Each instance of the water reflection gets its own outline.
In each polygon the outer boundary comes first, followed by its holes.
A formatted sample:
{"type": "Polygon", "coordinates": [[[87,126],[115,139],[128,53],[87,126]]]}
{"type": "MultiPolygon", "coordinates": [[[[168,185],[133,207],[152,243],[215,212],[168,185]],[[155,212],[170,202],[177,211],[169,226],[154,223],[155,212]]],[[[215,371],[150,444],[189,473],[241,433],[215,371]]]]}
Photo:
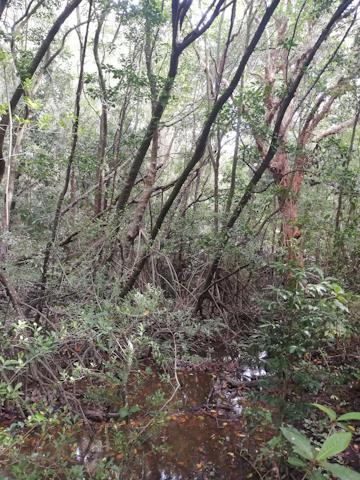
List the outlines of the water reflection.
{"type": "MultiPolygon", "coordinates": [[[[179,379],[182,385],[170,407],[166,423],[158,434],[137,446],[131,474],[125,478],[149,480],[199,480],[213,478],[220,480],[241,480],[246,478],[243,474],[244,467],[238,454],[240,441],[245,437],[244,424],[240,416],[243,408],[240,388],[231,386],[225,378],[206,372],[179,372],[179,379]]],[[[120,422],[107,425],[105,429],[100,427],[91,438],[83,434],[78,439],[75,454],[76,461],[83,465],[90,476],[94,474],[100,461],[105,458],[119,459],[119,452],[115,446],[111,432],[112,430],[119,432],[124,426],[120,422]]],[[[131,400],[143,398],[143,402],[164,385],[154,376],[145,383],[131,400]]]]}
{"type": "Polygon", "coordinates": [[[166,471],[161,471],[160,474],[160,480],[183,480],[183,478],[181,475],[177,475],[172,473],[164,472],[166,471]]]}
{"type": "Polygon", "coordinates": [[[264,365],[266,361],[267,355],[267,353],[268,352],[264,351],[259,354],[258,361],[258,365],[254,367],[246,365],[242,367],[240,376],[241,380],[246,381],[250,381],[266,375],[267,373],[264,367],[264,365]]]}

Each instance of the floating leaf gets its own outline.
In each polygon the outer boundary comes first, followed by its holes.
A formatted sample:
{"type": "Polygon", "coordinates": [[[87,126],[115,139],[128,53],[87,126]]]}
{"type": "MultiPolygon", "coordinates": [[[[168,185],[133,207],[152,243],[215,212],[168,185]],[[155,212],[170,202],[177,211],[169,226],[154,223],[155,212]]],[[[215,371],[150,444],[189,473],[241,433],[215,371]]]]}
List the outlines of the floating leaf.
{"type": "Polygon", "coordinates": [[[329,407],[327,407],[327,406],[315,403],[312,403],[312,405],[324,413],[329,417],[331,421],[335,421],[337,416],[335,411],[329,407]]]}
{"type": "Polygon", "coordinates": [[[347,413],[342,415],[338,417],[337,421],[350,421],[355,420],[360,421],[360,412],[349,412],[347,413]]]}
{"type": "Polygon", "coordinates": [[[326,469],[339,479],[342,480],[360,480],[360,473],[359,473],[352,469],[338,464],[334,464],[326,462],[323,465],[326,469]]]}
{"type": "Polygon", "coordinates": [[[309,460],[312,460],[314,457],[313,448],[312,450],[311,444],[308,438],[296,429],[292,427],[290,428],[281,427],[282,433],[288,441],[294,445],[294,452],[300,455],[300,456],[309,460]]]}
{"type": "Polygon", "coordinates": [[[339,433],[335,433],[326,439],[316,457],[316,460],[320,462],[325,460],[345,450],[349,445],[351,441],[352,435],[350,432],[341,432],[339,433]]]}

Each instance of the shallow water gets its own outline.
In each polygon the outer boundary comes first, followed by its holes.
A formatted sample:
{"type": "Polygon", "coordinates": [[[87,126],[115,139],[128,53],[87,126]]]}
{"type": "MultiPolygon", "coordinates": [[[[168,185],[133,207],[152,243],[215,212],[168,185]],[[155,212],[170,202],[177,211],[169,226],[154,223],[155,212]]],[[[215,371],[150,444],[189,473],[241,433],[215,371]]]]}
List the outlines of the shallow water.
{"type": "MultiPolygon", "coordinates": [[[[177,373],[180,386],[171,402],[167,407],[168,411],[165,422],[158,435],[153,435],[135,450],[139,460],[139,465],[133,467],[132,478],[139,478],[147,480],[176,480],[197,479],[240,480],[248,478],[249,466],[240,455],[241,443],[247,438],[245,424],[241,415],[244,405],[244,386],[240,384],[236,386],[231,384],[224,376],[215,374],[210,371],[195,372],[184,371],[177,373]]],[[[81,455],[80,444],[89,445],[89,437],[80,437],[77,452],[78,461],[82,462],[90,473],[103,456],[114,455],[110,439],[105,440],[103,433],[97,432],[92,439],[86,455],[81,455]]],[[[171,387],[167,384],[163,384],[155,373],[142,383],[142,387],[129,394],[131,404],[144,404],[155,392],[162,391],[166,393],[165,397],[171,396],[171,387]]],[[[241,377],[247,380],[265,374],[263,370],[243,367],[241,377]]]]}
{"type": "MultiPolygon", "coordinates": [[[[77,425],[61,452],[50,443],[44,443],[41,436],[29,436],[29,441],[23,449],[37,458],[47,457],[51,463],[59,459],[59,455],[73,465],[82,465],[89,478],[97,478],[96,473],[102,464],[109,461],[123,469],[121,476],[110,478],[156,480],[244,480],[251,477],[251,468],[241,455],[241,444],[248,441],[245,423],[242,414],[245,403],[246,381],[265,374],[264,369],[244,367],[219,373],[210,368],[197,371],[183,369],[178,371],[176,381],[164,382],[155,371],[145,373],[142,369],[134,373],[130,379],[127,400],[129,406],[139,405],[139,411],[125,419],[112,420],[108,422],[94,422],[91,429],[77,425]],[[164,411],[160,420],[153,417],[154,412],[164,411]],[[140,436],[133,437],[140,432],[140,436]]],[[[123,405],[121,399],[118,404],[112,405],[111,411],[115,411],[123,405]]],[[[62,476],[59,471],[59,478],[68,478],[62,476]]]]}

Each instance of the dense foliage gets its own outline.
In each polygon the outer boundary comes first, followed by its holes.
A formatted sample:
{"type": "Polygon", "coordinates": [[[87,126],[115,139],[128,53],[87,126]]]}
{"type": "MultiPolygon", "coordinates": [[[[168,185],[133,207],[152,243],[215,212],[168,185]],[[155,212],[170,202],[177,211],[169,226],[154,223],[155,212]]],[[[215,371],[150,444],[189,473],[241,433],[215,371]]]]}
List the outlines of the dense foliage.
{"type": "MultiPolygon", "coordinates": [[[[1,178],[0,277],[0,409],[4,421],[0,433],[0,478],[161,478],[141,476],[142,462],[136,453],[151,435],[158,436],[167,420],[166,413],[182,386],[177,372],[205,364],[224,371],[230,386],[228,370],[246,364],[267,372],[264,378],[248,379],[233,371],[233,384],[247,388],[244,416],[249,430],[263,433],[258,450],[239,440],[237,454],[246,461],[252,477],[282,479],[359,479],[358,464],[346,456],[351,448],[358,453],[359,391],[360,175],[359,153],[360,127],[359,63],[360,59],[359,1],[351,0],[216,0],[208,2],[169,0],[6,0],[0,2],[0,174],[1,178]],[[105,422],[117,454],[88,469],[63,455],[67,443],[79,435],[79,426],[95,420],[105,422]],[[142,405],[134,392],[141,390],[154,371],[165,387],[145,394],[142,405]],[[33,457],[25,440],[37,434],[38,450],[33,457]],[[330,427],[311,403],[330,416],[330,427]],[[44,446],[55,437],[54,451],[48,452],[44,446]],[[62,457],[54,468],[52,458],[62,457]]],[[[182,478],[210,478],[205,465],[204,473],[182,478]]]]}

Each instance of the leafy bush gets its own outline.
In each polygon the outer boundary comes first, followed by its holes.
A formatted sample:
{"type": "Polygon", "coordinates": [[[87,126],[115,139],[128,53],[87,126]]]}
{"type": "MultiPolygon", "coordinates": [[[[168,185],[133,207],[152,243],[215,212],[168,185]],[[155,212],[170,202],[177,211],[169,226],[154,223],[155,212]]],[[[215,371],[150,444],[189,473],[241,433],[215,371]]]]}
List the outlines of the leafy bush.
{"type": "Polygon", "coordinates": [[[292,453],[288,458],[288,463],[297,469],[305,472],[303,479],[316,480],[325,480],[324,471],[331,473],[336,478],[340,480],[360,480],[360,474],[350,468],[338,463],[330,463],[329,460],[343,452],[349,447],[352,439],[352,431],[347,428],[347,421],[360,421],[360,412],[351,412],[338,416],[336,415],[335,411],[328,407],[323,405],[313,404],[319,409],[328,415],[331,423],[328,435],[318,449],[310,439],[294,427],[281,427],[281,431],[284,436],[292,446],[292,453]],[[334,431],[337,426],[342,430],[349,430],[347,431],[334,431]]]}
{"type": "Polygon", "coordinates": [[[332,278],[325,278],[320,270],[308,270],[294,269],[290,271],[291,281],[289,286],[269,287],[269,293],[263,302],[263,319],[259,327],[252,336],[249,348],[257,355],[262,351],[267,351],[266,368],[268,372],[276,374],[279,379],[291,380],[312,391],[319,389],[321,385],[322,367],[310,361],[315,356],[319,357],[323,351],[335,345],[339,339],[348,336],[351,332],[347,306],[348,296],[340,285],[332,278]]]}

